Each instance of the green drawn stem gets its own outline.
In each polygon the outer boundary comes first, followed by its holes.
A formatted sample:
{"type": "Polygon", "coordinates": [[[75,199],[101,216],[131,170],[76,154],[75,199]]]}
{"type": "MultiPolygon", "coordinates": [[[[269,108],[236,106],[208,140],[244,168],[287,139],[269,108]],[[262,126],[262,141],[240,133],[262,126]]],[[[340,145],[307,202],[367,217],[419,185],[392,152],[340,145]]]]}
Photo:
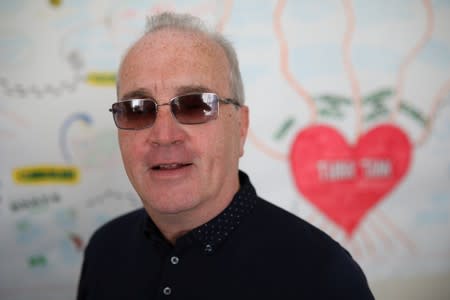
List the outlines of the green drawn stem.
{"type": "Polygon", "coordinates": [[[292,126],[294,124],[295,120],[292,116],[285,121],[279,129],[275,132],[274,137],[275,140],[280,140],[292,126]]]}

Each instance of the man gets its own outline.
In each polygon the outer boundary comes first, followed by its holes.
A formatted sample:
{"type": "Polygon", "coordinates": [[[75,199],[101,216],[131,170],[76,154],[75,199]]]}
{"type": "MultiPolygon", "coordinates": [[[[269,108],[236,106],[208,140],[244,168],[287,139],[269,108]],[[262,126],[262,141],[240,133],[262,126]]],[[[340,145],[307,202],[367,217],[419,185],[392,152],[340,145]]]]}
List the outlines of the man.
{"type": "Polygon", "coordinates": [[[248,109],[244,104],[243,88],[235,51],[221,35],[206,30],[199,20],[191,16],[164,13],[150,18],[148,31],[128,51],[120,66],[117,88],[118,100],[111,108],[118,131],[120,148],[127,175],[142,200],[144,208],[115,219],[102,227],[93,235],[86,250],[78,291],[78,299],[263,299],[373,299],[364,274],[346,251],[324,233],[291,214],[258,197],[247,176],[237,168],[239,159],[243,154],[248,125],[248,109]]]}

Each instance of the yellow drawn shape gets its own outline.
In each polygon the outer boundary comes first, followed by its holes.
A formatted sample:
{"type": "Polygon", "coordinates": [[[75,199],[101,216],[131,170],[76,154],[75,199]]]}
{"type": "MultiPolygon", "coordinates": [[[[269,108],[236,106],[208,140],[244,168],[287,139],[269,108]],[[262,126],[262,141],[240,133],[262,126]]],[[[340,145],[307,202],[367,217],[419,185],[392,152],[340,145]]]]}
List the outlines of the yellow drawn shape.
{"type": "Polygon", "coordinates": [[[113,72],[89,72],[87,76],[86,80],[88,84],[96,86],[115,86],[116,80],[116,74],[113,72]]]}
{"type": "Polygon", "coordinates": [[[13,179],[16,184],[30,185],[49,184],[76,184],[79,180],[80,176],[80,172],[78,168],[73,166],[44,165],[38,165],[34,166],[30,166],[18,168],[14,169],[12,175],[13,179]]]}
{"type": "Polygon", "coordinates": [[[62,0],[50,0],[49,2],[51,3],[49,4],[56,7],[61,5],[62,4],[62,0]]]}

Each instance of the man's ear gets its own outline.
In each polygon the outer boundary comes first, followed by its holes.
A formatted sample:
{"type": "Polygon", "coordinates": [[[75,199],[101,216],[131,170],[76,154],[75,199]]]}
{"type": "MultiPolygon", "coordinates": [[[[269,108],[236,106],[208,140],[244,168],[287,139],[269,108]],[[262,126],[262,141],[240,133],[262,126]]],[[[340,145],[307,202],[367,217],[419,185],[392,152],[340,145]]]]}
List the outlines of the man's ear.
{"type": "Polygon", "coordinates": [[[244,147],[247,136],[249,125],[249,107],[244,105],[239,108],[240,120],[240,156],[242,157],[244,153],[244,147]]]}

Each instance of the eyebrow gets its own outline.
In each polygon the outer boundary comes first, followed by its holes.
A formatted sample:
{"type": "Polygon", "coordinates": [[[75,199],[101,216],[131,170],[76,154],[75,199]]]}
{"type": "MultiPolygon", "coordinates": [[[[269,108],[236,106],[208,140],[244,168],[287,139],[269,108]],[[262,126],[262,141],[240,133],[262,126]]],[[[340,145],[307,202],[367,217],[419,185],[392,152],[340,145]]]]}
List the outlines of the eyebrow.
{"type": "Polygon", "coordinates": [[[206,87],[202,85],[187,85],[185,86],[181,86],[176,88],[176,94],[179,95],[191,93],[198,93],[213,92],[211,89],[206,87]]]}
{"type": "MultiPolygon", "coordinates": [[[[121,97],[120,101],[124,101],[132,99],[155,99],[152,95],[151,91],[145,88],[139,88],[126,93],[121,97]]],[[[180,86],[175,88],[175,96],[187,94],[192,93],[202,93],[209,92],[214,93],[211,89],[206,87],[202,85],[186,85],[184,86],[180,86]]]]}
{"type": "Polygon", "coordinates": [[[129,92],[124,94],[121,98],[120,101],[123,101],[133,99],[147,99],[152,98],[150,91],[144,88],[138,88],[140,89],[133,90],[129,92]]]}

